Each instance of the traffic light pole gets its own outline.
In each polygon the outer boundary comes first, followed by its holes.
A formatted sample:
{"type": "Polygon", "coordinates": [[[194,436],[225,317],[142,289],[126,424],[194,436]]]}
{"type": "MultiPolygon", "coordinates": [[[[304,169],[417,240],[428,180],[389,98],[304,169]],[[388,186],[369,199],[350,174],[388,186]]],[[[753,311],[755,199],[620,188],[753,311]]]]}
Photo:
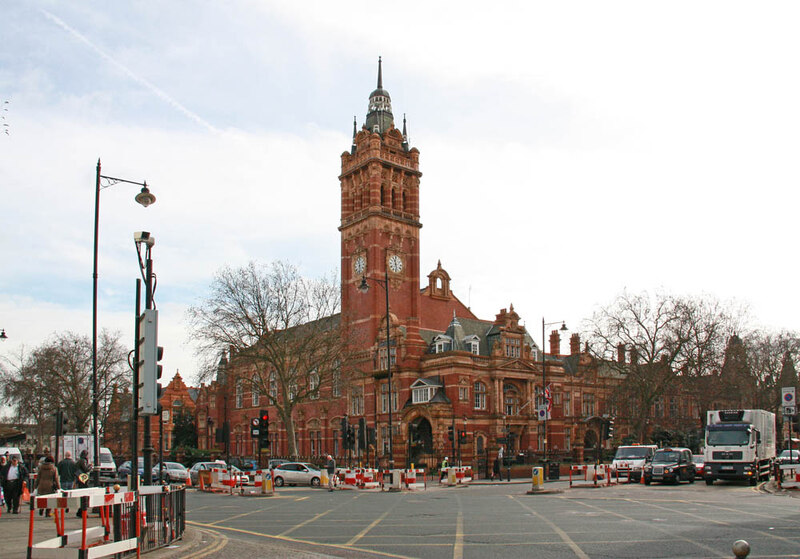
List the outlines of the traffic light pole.
{"type": "MultiPolygon", "coordinates": [[[[151,438],[151,421],[150,416],[145,416],[143,435],[143,481],[144,485],[152,485],[152,458],[153,450],[151,438]]],[[[153,276],[151,252],[151,248],[148,244],[146,251],[145,282],[145,310],[153,309],[153,276]]],[[[136,470],[138,475],[138,464],[134,467],[132,467],[132,471],[136,470]]],[[[156,402],[158,399],[159,394],[156,394],[156,402]]]]}
{"type": "Polygon", "coordinates": [[[131,450],[132,457],[131,462],[131,491],[138,491],[139,487],[138,464],[138,459],[139,449],[138,444],[139,422],[139,367],[140,357],[139,353],[140,325],[139,317],[141,313],[141,279],[136,278],[136,282],[135,327],[135,337],[133,366],[132,395],[133,403],[132,407],[131,450]]]}

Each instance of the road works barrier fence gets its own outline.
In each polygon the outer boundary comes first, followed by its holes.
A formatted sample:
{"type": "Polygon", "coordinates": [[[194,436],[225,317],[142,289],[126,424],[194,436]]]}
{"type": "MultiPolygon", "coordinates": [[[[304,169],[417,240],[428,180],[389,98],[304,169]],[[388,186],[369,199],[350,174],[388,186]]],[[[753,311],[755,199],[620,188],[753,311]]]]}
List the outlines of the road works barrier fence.
{"type": "Polygon", "coordinates": [[[574,465],[570,467],[569,478],[569,487],[581,487],[592,486],[594,487],[615,485],[619,483],[619,478],[617,470],[608,464],[588,464],[586,465],[574,465]]]}
{"type": "Polygon", "coordinates": [[[473,477],[472,468],[469,466],[453,466],[440,469],[440,483],[448,486],[467,485],[472,481],[473,477]]]}
{"type": "Polygon", "coordinates": [[[124,557],[162,547],[182,538],[185,528],[185,486],[143,486],[138,492],[108,488],[92,488],[61,491],[52,494],[33,497],[30,502],[30,512],[27,559],[44,558],[66,558],[89,559],[109,556],[124,557]],[[34,521],[36,510],[53,509],[55,524],[55,537],[34,544],[34,521]],[[81,510],[81,526],[79,530],[66,531],[65,526],[66,509],[81,510]],[[99,514],[100,524],[89,526],[89,516],[92,509],[99,514]]]}

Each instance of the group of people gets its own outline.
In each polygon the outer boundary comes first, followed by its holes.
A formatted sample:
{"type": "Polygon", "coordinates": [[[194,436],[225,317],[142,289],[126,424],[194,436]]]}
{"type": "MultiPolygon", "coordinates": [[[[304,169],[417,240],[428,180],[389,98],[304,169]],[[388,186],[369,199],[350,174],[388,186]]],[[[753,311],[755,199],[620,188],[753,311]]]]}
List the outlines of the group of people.
{"type": "MultiPolygon", "coordinates": [[[[78,462],[73,461],[70,451],[65,452],[65,457],[56,465],[52,455],[46,455],[38,468],[34,486],[36,493],[40,495],[51,494],[60,489],[68,490],[88,486],[88,474],[92,471],[92,466],[88,459],[88,453],[85,449],[81,453],[78,462]]],[[[29,474],[27,467],[19,459],[18,455],[0,456],[0,485],[2,489],[2,499],[0,499],[0,507],[4,499],[8,513],[19,514],[19,506],[24,487],[27,482],[29,474]]],[[[40,514],[52,515],[50,509],[40,510],[40,514]]]]}

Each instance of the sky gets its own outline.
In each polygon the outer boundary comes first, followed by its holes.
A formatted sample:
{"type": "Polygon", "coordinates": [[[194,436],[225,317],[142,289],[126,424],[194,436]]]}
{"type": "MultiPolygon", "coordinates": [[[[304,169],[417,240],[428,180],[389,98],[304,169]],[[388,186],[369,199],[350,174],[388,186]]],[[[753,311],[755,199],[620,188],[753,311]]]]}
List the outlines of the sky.
{"type": "Polygon", "coordinates": [[[452,279],[451,288],[480,318],[489,319],[512,304],[538,341],[542,322],[565,321],[572,332],[624,290],[710,296],[750,307],[753,328],[800,331],[796,249],[800,137],[799,4],[795,2],[452,2],[272,1],[265,0],[129,2],[31,0],[4,3],[0,20],[0,124],[0,190],[4,238],[0,279],[0,327],[8,333],[0,355],[9,358],[66,331],[91,335],[93,222],[96,163],[102,160],[102,174],[148,184],[158,201],[146,210],[132,200],[139,188],[121,183],[101,191],[99,239],[99,327],[118,332],[132,348],[137,261],[132,232],[151,231],[165,381],[177,371],[190,382],[200,370],[186,326],[186,308],[201,301],[219,268],[283,259],[311,278],[339,272],[339,155],[350,148],[353,117],[364,124],[369,93],[375,88],[379,55],[397,124],[406,114],[410,144],[421,151],[421,282],[440,260],[452,279]]]}

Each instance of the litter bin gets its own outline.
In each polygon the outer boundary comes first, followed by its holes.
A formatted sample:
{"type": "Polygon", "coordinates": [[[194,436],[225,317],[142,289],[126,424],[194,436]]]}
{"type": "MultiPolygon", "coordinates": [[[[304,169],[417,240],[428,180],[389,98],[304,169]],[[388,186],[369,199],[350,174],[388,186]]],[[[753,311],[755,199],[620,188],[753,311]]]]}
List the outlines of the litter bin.
{"type": "Polygon", "coordinates": [[[548,462],[548,480],[555,481],[559,480],[560,470],[560,463],[556,462],[548,462]]]}

